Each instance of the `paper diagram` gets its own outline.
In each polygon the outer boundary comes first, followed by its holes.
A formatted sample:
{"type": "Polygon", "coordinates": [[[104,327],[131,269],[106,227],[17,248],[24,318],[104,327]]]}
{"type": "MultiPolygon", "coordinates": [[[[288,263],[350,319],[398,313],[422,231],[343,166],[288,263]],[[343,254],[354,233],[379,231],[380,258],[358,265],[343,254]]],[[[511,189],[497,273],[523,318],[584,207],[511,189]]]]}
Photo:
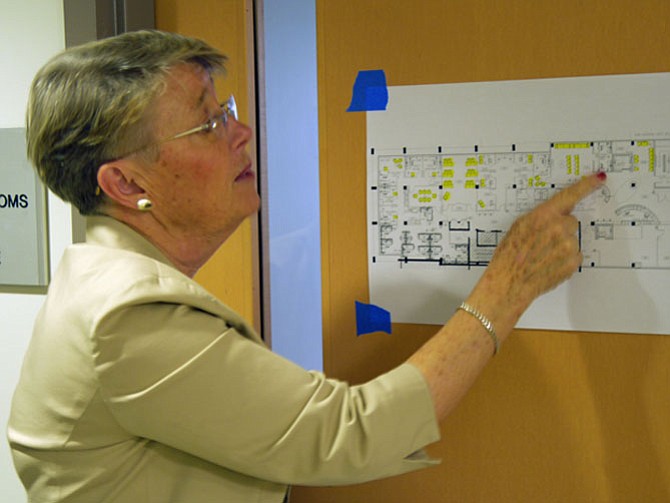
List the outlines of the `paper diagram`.
{"type": "Polygon", "coordinates": [[[594,140],[550,143],[544,148],[531,148],[512,144],[506,152],[475,145],[470,153],[454,151],[438,147],[434,153],[375,154],[372,162],[376,167],[376,183],[368,188],[371,201],[371,233],[377,249],[374,260],[392,260],[400,267],[417,262],[430,263],[438,267],[474,267],[487,266],[496,247],[514,220],[581,176],[603,170],[608,174],[608,185],[579,206],[574,214],[580,219],[580,242],[584,259],[582,267],[603,268],[670,269],[670,138],[654,140],[594,140]]]}
{"type": "Polygon", "coordinates": [[[584,260],[579,271],[556,289],[537,299],[521,318],[518,327],[566,330],[670,334],[670,313],[667,302],[670,292],[670,73],[388,87],[388,109],[367,114],[367,189],[368,266],[370,302],[391,311],[393,322],[443,324],[477,282],[514,220],[583,176],[599,171],[607,172],[607,185],[581,202],[574,212],[580,223],[579,240],[584,260]]]}

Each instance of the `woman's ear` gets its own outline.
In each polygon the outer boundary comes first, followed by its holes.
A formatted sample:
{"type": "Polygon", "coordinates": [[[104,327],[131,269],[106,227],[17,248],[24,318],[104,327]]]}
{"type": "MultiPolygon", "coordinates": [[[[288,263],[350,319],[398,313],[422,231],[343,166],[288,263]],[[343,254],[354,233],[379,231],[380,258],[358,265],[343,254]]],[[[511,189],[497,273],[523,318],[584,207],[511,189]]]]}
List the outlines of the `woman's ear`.
{"type": "Polygon", "coordinates": [[[110,199],[123,206],[135,209],[139,197],[146,197],[146,191],[135,180],[133,175],[132,162],[128,160],[122,159],[103,164],[99,169],[97,176],[98,186],[110,199]]]}

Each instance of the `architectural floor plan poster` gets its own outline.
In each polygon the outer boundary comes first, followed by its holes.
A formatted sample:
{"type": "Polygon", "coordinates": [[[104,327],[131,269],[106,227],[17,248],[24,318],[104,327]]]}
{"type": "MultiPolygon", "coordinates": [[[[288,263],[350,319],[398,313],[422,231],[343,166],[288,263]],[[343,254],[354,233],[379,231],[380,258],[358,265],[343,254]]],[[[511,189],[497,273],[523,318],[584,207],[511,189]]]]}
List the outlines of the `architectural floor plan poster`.
{"type": "Polygon", "coordinates": [[[601,170],[609,175],[606,186],[583,201],[574,212],[580,222],[579,239],[584,259],[580,268],[569,281],[538,299],[521,319],[518,327],[566,330],[670,334],[670,73],[390,87],[387,110],[367,113],[368,179],[368,230],[370,302],[391,311],[393,322],[441,324],[447,320],[479,279],[495,249],[515,219],[582,176],[601,170]]]}

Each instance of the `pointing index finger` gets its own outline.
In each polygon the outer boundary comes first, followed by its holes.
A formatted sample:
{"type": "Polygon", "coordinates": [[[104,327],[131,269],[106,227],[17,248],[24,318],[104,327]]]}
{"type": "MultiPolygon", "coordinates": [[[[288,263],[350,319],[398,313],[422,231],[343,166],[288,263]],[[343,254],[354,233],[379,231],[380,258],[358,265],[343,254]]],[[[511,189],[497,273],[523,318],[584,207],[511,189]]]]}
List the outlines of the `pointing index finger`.
{"type": "Polygon", "coordinates": [[[599,188],[605,183],[606,175],[603,171],[587,176],[583,178],[559,192],[548,201],[548,204],[552,205],[562,214],[567,215],[571,213],[579,202],[587,196],[599,188]]]}

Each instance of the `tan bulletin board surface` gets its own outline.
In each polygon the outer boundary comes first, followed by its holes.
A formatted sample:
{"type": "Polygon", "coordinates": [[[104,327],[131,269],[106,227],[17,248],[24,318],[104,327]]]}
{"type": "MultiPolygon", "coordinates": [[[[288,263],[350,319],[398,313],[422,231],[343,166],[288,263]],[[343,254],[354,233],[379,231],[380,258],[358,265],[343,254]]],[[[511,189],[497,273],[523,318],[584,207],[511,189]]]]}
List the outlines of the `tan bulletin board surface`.
{"type": "MultiPolygon", "coordinates": [[[[655,72],[670,72],[670,3],[666,0],[414,0],[317,0],[323,285],[324,364],[327,374],[354,382],[364,381],[400,363],[437,329],[420,325],[393,325],[393,335],[378,333],[356,338],[354,301],[368,301],[366,225],[366,115],[346,112],[358,71],[383,68],[389,86],[655,72]]],[[[517,330],[453,415],[442,426],[442,441],[430,448],[431,454],[443,460],[441,466],[413,474],[357,486],[320,489],[295,488],[293,502],[461,502],[670,501],[670,337],[659,336],[517,330]]]]}

